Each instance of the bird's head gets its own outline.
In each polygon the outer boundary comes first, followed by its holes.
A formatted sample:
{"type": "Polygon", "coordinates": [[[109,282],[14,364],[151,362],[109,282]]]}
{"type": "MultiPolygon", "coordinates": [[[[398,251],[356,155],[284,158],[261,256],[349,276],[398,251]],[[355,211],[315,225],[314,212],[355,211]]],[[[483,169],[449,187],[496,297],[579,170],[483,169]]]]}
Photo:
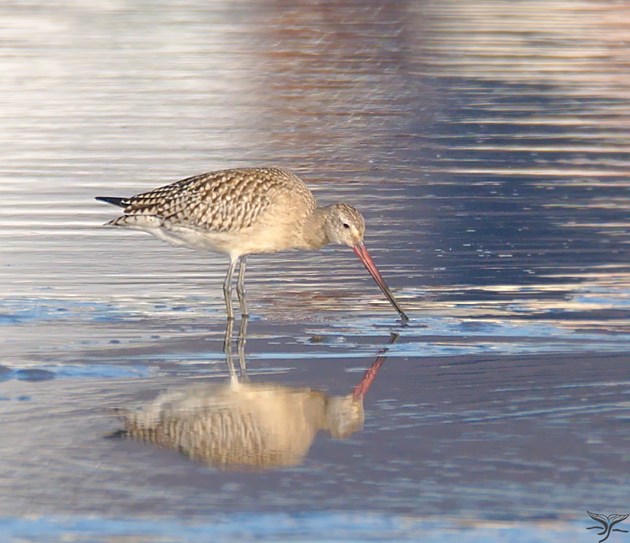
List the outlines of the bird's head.
{"type": "Polygon", "coordinates": [[[375,265],[363,242],[365,231],[365,220],[359,211],[347,204],[339,203],[327,208],[324,224],[325,234],[329,243],[346,245],[351,247],[390,302],[399,313],[405,323],[409,319],[400,306],[375,265]]]}
{"type": "Polygon", "coordinates": [[[346,245],[351,247],[355,247],[363,242],[365,230],[365,220],[360,212],[347,204],[340,203],[330,206],[325,224],[326,235],[330,243],[346,245]]]}

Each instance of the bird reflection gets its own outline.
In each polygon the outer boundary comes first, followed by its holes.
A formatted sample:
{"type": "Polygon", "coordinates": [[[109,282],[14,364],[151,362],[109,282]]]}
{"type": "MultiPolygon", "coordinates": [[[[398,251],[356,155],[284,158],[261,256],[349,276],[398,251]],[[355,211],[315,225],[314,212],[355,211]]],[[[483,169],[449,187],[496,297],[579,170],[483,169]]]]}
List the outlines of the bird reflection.
{"type": "MultiPolygon", "coordinates": [[[[252,383],[247,378],[244,349],[247,320],[241,323],[238,340],[239,376],[232,361],[231,342],[226,340],[226,357],[230,373],[230,381],[226,383],[205,383],[166,392],[136,409],[119,409],[115,412],[123,419],[124,429],[119,434],[177,450],[192,459],[222,469],[251,469],[264,470],[300,464],[307,454],[317,433],[323,430],[338,439],[343,439],[362,429],[364,421],[363,399],[385,359],[386,347],[380,354],[353,390],[348,395],[334,396],[306,387],[292,387],[270,382],[252,383]]],[[[391,335],[390,344],[396,341],[398,335],[391,335]]]]}

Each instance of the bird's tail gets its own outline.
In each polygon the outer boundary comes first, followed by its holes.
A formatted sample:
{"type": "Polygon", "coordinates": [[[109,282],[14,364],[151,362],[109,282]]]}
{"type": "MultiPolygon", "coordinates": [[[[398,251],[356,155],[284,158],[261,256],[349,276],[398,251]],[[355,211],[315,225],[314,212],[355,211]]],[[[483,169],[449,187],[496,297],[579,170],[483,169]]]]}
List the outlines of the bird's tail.
{"type": "Polygon", "coordinates": [[[105,202],[119,207],[126,207],[130,203],[128,198],[115,197],[103,196],[98,196],[94,198],[99,201],[105,202]]]}

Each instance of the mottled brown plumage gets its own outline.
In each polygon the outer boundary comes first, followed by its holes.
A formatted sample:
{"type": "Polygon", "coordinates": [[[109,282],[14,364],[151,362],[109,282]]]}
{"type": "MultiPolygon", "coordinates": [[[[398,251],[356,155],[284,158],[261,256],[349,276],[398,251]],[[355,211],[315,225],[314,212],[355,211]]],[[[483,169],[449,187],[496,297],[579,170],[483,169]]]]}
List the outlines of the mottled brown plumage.
{"type": "Polygon", "coordinates": [[[173,245],[224,253],[230,255],[230,264],[224,285],[224,293],[228,318],[233,319],[231,296],[232,278],[236,265],[240,263],[237,292],[243,316],[247,314],[244,292],[245,263],[247,255],[294,249],[317,249],[331,243],[348,245],[354,250],[402,318],[408,320],[373,263],[363,243],[366,222],[355,208],[342,203],[320,208],[307,186],[294,174],[278,168],[239,168],[208,173],[182,180],[130,198],[97,197],[97,199],[123,207],[124,214],[106,224],[145,231],[173,245]]]}
{"type": "Polygon", "coordinates": [[[250,227],[266,213],[274,211],[274,207],[286,205],[284,200],[291,200],[302,209],[314,210],[316,206],[316,201],[304,183],[294,175],[278,168],[262,168],[248,169],[244,168],[212,172],[192,177],[148,192],[139,194],[125,201],[125,215],[110,222],[114,225],[126,225],[131,217],[151,216],[160,217],[164,224],[178,225],[185,224],[191,227],[213,232],[240,232],[250,227]]]}

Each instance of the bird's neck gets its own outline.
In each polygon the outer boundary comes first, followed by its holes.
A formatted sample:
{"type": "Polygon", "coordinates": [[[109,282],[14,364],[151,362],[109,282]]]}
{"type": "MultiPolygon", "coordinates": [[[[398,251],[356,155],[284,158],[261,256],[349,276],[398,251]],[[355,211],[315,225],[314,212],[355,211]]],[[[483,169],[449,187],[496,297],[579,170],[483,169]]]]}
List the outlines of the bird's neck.
{"type": "Polygon", "coordinates": [[[326,233],[326,224],[329,212],[329,207],[318,207],[308,216],[304,224],[302,236],[303,248],[308,249],[318,249],[330,243],[330,241],[326,233]]]}

